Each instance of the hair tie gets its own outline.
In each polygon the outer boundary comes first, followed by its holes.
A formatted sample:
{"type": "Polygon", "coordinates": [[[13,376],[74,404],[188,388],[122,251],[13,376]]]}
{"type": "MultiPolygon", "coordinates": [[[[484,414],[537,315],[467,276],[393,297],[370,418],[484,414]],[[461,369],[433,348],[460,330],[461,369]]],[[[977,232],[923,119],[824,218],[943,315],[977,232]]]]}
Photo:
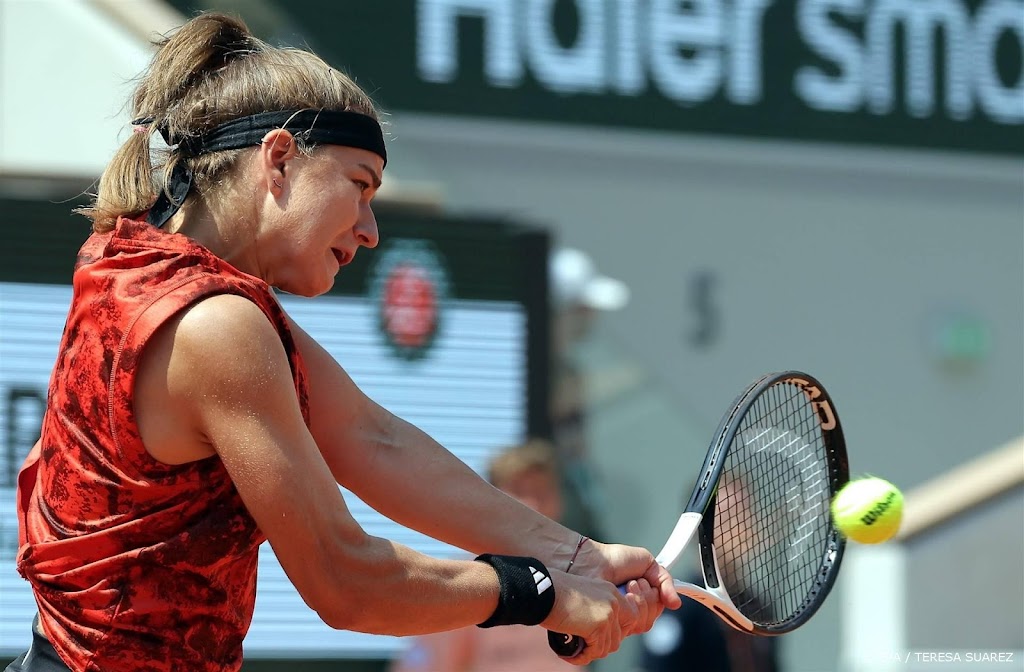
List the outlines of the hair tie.
{"type": "Polygon", "coordinates": [[[567,573],[571,570],[583,545],[590,538],[582,534],[572,555],[568,565],[565,571],[567,573]]]}

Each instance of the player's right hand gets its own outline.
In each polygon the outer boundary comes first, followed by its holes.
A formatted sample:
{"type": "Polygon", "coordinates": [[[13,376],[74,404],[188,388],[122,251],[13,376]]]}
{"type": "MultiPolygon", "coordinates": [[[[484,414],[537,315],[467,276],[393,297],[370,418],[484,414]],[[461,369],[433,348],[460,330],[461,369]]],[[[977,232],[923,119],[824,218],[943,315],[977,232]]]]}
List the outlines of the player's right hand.
{"type": "Polygon", "coordinates": [[[675,589],[673,578],[667,570],[656,562],[651,552],[644,548],[617,544],[604,544],[590,540],[582,548],[577,561],[572,568],[574,573],[602,578],[618,586],[628,586],[630,581],[644,579],[653,588],[653,592],[642,590],[639,594],[647,598],[646,620],[636,631],[628,634],[636,634],[648,631],[665,607],[673,611],[681,606],[681,599],[675,589]]]}

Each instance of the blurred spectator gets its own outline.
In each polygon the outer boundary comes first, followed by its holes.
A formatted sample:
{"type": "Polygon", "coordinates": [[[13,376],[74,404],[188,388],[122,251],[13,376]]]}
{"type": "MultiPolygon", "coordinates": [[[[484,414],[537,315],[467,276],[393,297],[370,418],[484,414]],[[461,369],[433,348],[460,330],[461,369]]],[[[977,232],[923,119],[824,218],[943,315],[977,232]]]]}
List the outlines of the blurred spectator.
{"type": "Polygon", "coordinates": [[[590,462],[587,444],[587,399],[584,376],[576,355],[577,346],[586,339],[600,313],[619,310],[628,303],[630,295],[628,287],[622,281],[600,274],[590,256],[578,249],[562,248],[552,253],[549,269],[553,323],[552,405],[551,416],[554,441],[563,472],[564,510],[563,518],[566,525],[596,539],[605,540],[600,520],[603,509],[601,491],[590,462]]]}
{"type": "MultiPolygon", "coordinates": [[[[754,636],[734,629],[704,606],[691,599],[684,598],[681,608],[673,612],[665,611],[650,630],[642,636],[641,672],[778,672],[777,651],[777,637],[754,636]]],[[[748,585],[737,561],[741,555],[762,550],[756,536],[757,531],[748,522],[757,517],[753,510],[755,500],[746,481],[735,478],[720,482],[715,504],[716,520],[722,521],[722,529],[728,530],[721,545],[716,538],[716,553],[722,578],[726,585],[748,585]]],[[[684,578],[688,582],[703,586],[703,575],[698,573],[684,578]]],[[[758,590],[743,593],[756,603],[758,590]]]]}
{"type": "MultiPolygon", "coordinates": [[[[546,631],[539,627],[515,625],[488,629],[470,627],[415,638],[413,645],[391,667],[391,672],[565,672],[583,669],[561,661],[549,648],[546,631]]],[[[544,515],[557,520],[562,512],[562,502],[556,458],[552,447],[546,441],[532,440],[523,444],[505,449],[492,460],[488,469],[488,478],[493,485],[544,515]]]]}
{"type": "MultiPolygon", "coordinates": [[[[642,636],[641,664],[638,672],[778,672],[776,638],[755,636],[740,632],[725,623],[707,608],[693,600],[684,598],[680,610],[664,611],[650,631],[642,636]]],[[[695,575],[685,579],[702,586],[702,577],[695,575]]]]}

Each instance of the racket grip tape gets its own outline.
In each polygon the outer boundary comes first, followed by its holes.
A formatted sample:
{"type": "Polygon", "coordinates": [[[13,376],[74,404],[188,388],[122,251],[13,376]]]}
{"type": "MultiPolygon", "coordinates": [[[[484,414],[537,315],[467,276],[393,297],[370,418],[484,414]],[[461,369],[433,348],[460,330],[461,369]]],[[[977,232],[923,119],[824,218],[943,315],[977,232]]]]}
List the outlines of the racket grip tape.
{"type": "MultiPolygon", "coordinates": [[[[566,659],[572,659],[581,653],[586,647],[586,642],[582,637],[575,635],[571,635],[549,631],[548,634],[548,640],[550,648],[560,657],[566,659]]],[[[627,591],[626,584],[618,586],[619,592],[625,595],[627,591]]]]}

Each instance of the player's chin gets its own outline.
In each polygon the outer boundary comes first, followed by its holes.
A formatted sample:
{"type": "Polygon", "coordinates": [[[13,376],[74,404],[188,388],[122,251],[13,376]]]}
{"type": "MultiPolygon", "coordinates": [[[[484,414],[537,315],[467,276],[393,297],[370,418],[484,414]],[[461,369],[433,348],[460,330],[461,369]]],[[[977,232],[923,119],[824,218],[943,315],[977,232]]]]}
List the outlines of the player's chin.
{"type": "Polygon", "coordinates": [[[289,294],[311,298],[322,295],[330,291],[333,287],[335,281],[336,269],[327,269],[313,277],[302,278],[301,281],[290,283],[285,286],[278,287],[289,294]]]}
{"type": "Polygon", "coordinates": [[[336,274],[333,273],[326,276],[322,285],[312,293],[307,295],[308,297],[319,296],[328,292],[333,288],[336,274]]]}

